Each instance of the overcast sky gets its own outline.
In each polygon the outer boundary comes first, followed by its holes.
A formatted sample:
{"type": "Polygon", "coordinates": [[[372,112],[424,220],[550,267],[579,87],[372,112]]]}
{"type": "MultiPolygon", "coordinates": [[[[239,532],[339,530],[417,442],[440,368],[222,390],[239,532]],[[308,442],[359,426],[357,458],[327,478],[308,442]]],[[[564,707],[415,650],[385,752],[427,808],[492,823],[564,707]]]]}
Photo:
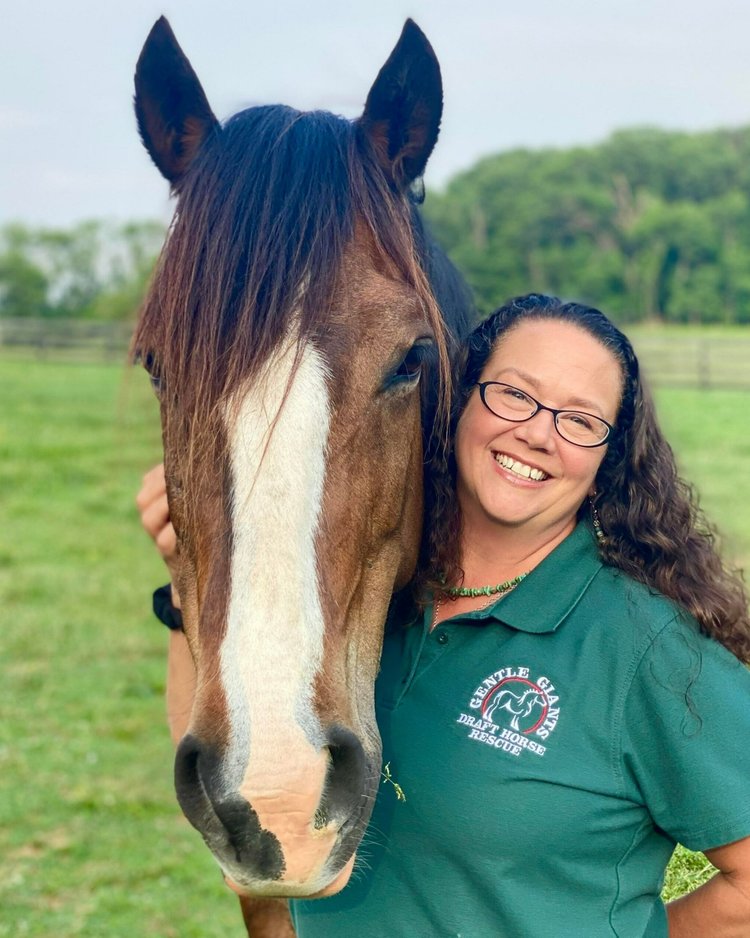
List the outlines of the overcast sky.
{"type": "Polygon", "coordinates": [[[423,0],[262,0],[0,0],[0,225],[14,218],[34,224],[66,225],[84,218],[169,218],[167,187],[139,145],[132,114],[132,73],[140,48],[154,20],[164,12],[201,80],[216,114],[222,119],[249,104],[284,102],[304,109],[324,107],[350,117],[358,115],[374,77],[398,37],[404,18],[410,14],[427,33],[441,62],[445,92],[444,128],[427,172],[427,185],[438,186],[483,155],[518,146],[562,146],[599,141],[616,128],[647,124],[672,128],[699,129],[750,124],[750,3],[745,0],[423,0]]]}

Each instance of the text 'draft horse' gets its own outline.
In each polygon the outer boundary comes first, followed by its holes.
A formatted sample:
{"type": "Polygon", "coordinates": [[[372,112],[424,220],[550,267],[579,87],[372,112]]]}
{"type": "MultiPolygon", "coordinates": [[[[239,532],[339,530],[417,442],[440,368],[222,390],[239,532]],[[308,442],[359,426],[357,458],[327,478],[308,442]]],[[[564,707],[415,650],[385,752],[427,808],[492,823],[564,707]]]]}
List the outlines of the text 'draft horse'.
{"type": "MultiPolygon", "coordinates": [[[[143,144],[177,196],[177,211],[135,333],[133,348],[150,372],[160,398],[169,504],[179,543],[178,583],[187,638],[197,671],[197,690],[189,728],[177,751],[175,775],[179,803],[237,889],[255,897],[310,896],[338,890],[347,883],[376,792],[381,768],[380,738],[374,721],[373,690],[389,598],[413,574],[420,546],[425,448],[433,443],[446,416],[450,349],[468,322],[467,294],[457,274],[424,232],[411,193],[437,139],[443,100],[438,63],[425,36],[410,20],[372,87],[358,121],[277,106],[251,108],[220,124],[166,20],[158,20],[145,43],[136,71],[136,111],[143,144]]],[[[246,921],[275,921],[252,934],[287,934],[266,903],[245,903],[246,921]]]]}

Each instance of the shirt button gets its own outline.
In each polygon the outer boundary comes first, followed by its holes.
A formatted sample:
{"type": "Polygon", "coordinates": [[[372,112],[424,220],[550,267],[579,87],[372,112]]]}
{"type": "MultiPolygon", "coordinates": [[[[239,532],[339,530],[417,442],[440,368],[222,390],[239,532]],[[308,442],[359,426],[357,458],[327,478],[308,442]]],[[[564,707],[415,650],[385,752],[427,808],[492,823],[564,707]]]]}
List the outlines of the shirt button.
{"type": "Polygon", "coordinates": [[[448,634],[444,631],[440,631],[436,637],[437,642],[441,644],[445,644],[448,642],[449,638],[448,634]]]}

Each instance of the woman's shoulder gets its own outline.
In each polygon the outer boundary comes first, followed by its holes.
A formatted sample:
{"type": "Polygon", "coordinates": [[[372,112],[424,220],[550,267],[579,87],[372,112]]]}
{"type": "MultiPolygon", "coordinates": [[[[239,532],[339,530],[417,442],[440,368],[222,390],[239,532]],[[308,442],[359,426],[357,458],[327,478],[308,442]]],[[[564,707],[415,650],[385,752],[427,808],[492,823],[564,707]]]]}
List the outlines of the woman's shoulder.
{"type": "Polygon", "coordinates": [[[590,599],[600,606],[612,632],[619,631],[612,625],[618,625],[632,648],[636,662],[648,659],[650,668],[658,661],[671,662],[690,658],[696,665],[706,656],[725,668],[746,670],[740,661],[718,641],[703,632],[695,618],[676,602],[614,566],[603,565],[599,575],[592,584],[593,594],[590,599]]]}
{"type": "Polygon", "coordinates": [[[603,564],[599,573],[591,583],[589,601],[599,604],[608,618],[620,620],[629,627],[645,635],[655,635],[669,624],[680,621],[681,627],[691,631],[699,631],[698,624],[689,613],[671,599],[617,567],[603,564]]]}

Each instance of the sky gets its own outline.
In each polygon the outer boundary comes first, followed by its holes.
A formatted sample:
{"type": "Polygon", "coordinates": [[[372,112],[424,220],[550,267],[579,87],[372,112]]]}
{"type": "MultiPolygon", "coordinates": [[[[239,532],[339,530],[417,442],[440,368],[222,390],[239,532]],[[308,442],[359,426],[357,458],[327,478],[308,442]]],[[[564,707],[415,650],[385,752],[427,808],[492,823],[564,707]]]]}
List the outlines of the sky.
{"type": "Polygon", "coordinates": [[[302,109],[325,108],[353,119],[360,113],[371,83],[398,38],[404,19],[411,15],[428,35],[442,66],[445,102],[441,136],[426,173],[427,188],[438,188],[483,156],[517,147],[560,147],[601,141],[617,128],[648,125],[689,130],[750,124],[750,4],[745,0],[514,0],[266,0],[262,3],[239,0],[0,0],[0,226],[12,220],[51,227],[67,226],[88,218],[120,220],[152,218],[167,221],[172,211],[167,187],[139,143],[132,112],[132,74],[141,46],[155,19],[165,13],[202,83],[215,114],[222,119],[251,104],[284,102],[302,109]]]}

